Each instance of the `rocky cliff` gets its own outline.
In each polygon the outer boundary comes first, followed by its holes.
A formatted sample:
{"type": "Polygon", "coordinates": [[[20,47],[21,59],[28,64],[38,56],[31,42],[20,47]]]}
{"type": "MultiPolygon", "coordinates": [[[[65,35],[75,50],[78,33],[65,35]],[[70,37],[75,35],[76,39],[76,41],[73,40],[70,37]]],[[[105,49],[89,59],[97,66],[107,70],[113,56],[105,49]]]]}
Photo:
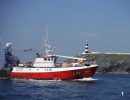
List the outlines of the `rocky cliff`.
{"type": "Polygon", "coordinates": [[[81,57],[86,58],[89,60],[87,61],[92,60],[96,60],[96,62],[99,66],[96,72],[97,73],[102,73],[117,74],[130,74],[130,55],[125,55],[109,54],[83,54],[85,55],[80,54],[78,55],[77,56],[77,57],[81,57]]]}

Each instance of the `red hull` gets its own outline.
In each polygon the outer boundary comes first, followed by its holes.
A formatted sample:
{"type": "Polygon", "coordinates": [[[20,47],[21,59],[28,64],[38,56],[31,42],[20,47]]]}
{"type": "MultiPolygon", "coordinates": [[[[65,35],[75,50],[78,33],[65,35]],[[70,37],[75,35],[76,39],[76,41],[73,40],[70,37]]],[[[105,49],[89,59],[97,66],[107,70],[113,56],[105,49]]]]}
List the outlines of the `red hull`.
{"type": "Polygon", "coordinates": [[[97,68],[97,66],[88,68],[83,69],[73,70],[66,71],[52,72],[36,72],[38,73],[31,72],[33,73],[30,72],[26,73],[25,71],[24,73],[22,72],[23,73],[17,72],[12,72],[10,76],[12,78],[20,78],[35,79],[43,79],[41,80],[50,79],[63,79],[61,80],[68,79],[78,79],[88,77],[93,77],[94,74],[97,68]]]}

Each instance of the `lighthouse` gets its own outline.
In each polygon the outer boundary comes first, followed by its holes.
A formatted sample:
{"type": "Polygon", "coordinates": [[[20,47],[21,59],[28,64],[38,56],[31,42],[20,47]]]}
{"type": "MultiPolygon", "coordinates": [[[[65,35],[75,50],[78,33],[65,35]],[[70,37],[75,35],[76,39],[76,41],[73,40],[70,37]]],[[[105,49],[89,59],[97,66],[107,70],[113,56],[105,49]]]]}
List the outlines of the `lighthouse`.
{"type": "Polygon", "coordinates": [[[86,39],[85,45],[85,49],[83,53],[81,54],[85,54],[89,53],[88,50],[88,41],[86,39]]]}
{"type": "Polygon", "coordinates": [[[88,53],[88,41],[86,39],[85,48],[85,54],[88,53]]]}

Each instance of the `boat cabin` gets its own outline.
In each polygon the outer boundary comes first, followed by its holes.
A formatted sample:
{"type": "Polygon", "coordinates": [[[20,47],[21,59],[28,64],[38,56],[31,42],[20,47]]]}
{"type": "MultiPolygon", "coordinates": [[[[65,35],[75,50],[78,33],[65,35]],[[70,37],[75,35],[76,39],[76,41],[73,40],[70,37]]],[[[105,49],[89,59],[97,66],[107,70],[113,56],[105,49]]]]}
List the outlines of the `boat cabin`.
{"type": "Polygon", "coordinates": [[[33,65],[33,67],[55,67],[55,65],[57,58],[56,56],[44,56],[42,57],[36,57],[36,59],[33,65]]]}

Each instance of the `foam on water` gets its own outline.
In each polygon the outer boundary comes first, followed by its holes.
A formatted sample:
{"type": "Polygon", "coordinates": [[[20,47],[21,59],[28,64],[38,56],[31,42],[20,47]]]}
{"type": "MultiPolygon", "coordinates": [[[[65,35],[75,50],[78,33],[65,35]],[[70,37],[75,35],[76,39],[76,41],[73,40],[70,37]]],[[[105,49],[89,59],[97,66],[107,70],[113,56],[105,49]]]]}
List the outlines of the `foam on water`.
{"type": "Polygon", "coordinates": [[[59,79],[60,80],[41,80],[33,79],[29,79],[27,80],[34,81],[63,81],[59,79]]]}
{"type": "MultiPolygon", "coordinates": [[[[11,78],[11,80],[24,80],[35,81],[39,82],[37,81],[41,82],[39,81],[50,81],[54,82],[59,81],[63,81],[59,79],[57,80],[53,79],[55,80],[43,80],[31,79],[26,79],[22,78],[24,79],[20,78],[21,79],[17,78],[11,78]]],[[[71,81],[97,81],[99,79],[89,78],[84,78],[80,79],[74,79],[71,81]]],[[[0,77],[0,79],[7,79],[9,78],[4,78],[0,77]]]]}
{"type": "Polygon", "coordinates": [[[57,80],[47,80],[50,81],[63,81],[59,79],[57,80]]]}
{"type": "Polygon", "coordinates": [[[84,78],[80,79],[74,79],[74,81],[97,81],[99,79],[89,78],[84,78]]]}
{"type": "Polygon", "coordinates": [[[0,77],[0,79],[9,79],[5,77],[4,77],[0,77]]]}
{"type": "MultiPolygon", "coordinates": [[[[83,78],[81,79],[74,79],[70,81],[97,81],[99,79],[89,78],[83,78]]],[[[40,80],[32,79],[28,79],[31,81],[38,81],[36,82],[40,81],[38,82],[43,81],[54,82],[65,81],[63,80],[59,80],[61,79],[55,80],[56,79],[52,80],[40,80]]]]}

